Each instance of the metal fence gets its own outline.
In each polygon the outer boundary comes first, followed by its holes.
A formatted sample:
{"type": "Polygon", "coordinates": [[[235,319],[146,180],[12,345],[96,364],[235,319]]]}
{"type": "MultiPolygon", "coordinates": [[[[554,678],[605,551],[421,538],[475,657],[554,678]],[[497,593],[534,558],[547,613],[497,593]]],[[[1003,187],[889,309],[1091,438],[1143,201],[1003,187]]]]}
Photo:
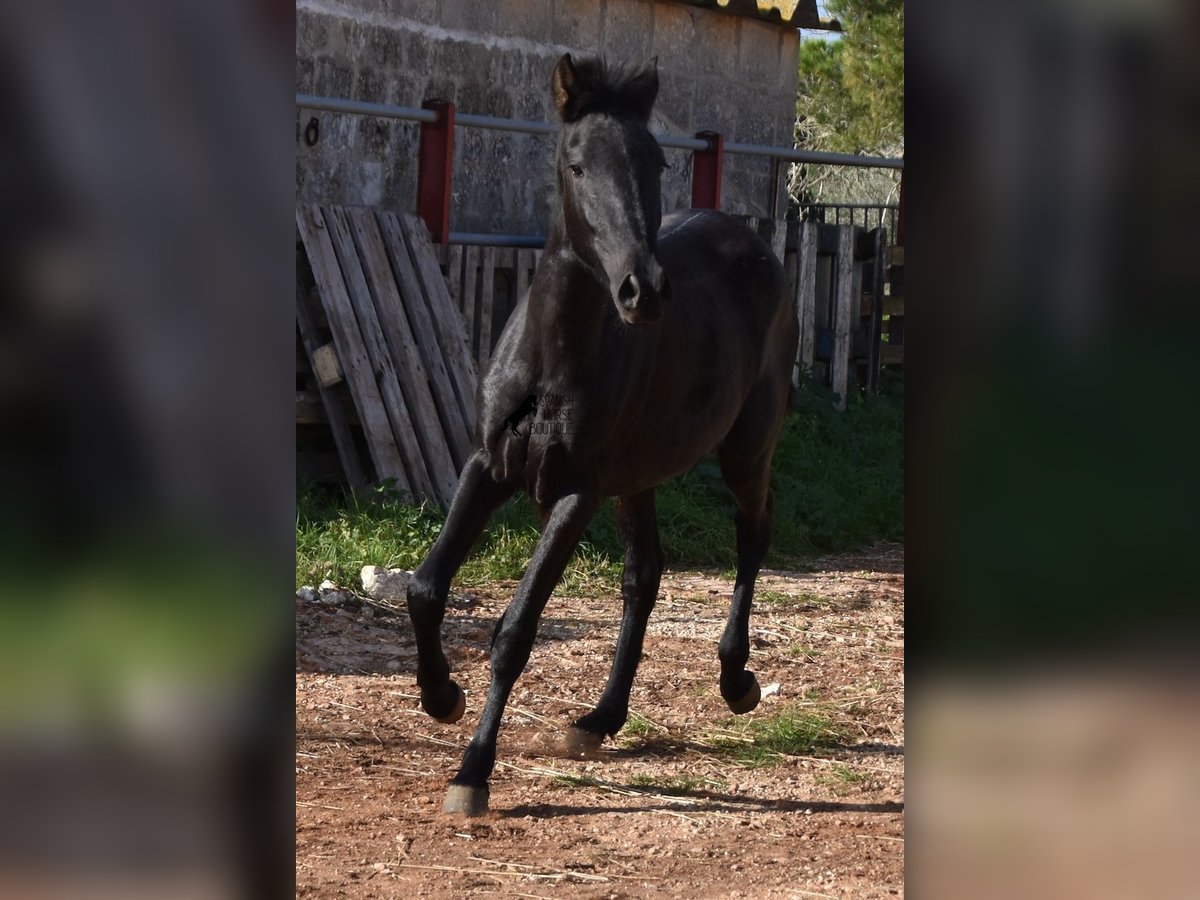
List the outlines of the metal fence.
{"type": "Polygon", "coordinates": [[[856,225],[868,230],[878,227],[886,227],[890,245],[897,245],[897,224],[899,208],[898,204],[834,203],[800,204],[801,217],[821,223],[838,225],[845,224],[856,225]]]}
{"type": "MultiPolygon", "coordinates": [[[[774,160],[777,176],[784,163],[801,163],[904,170],[903,158],[876,157],[727,141],[719,133],[704,131],[694,136],[659,134],[654,136],[662,147],[693,151],[697,158],[707,157],[708,165],[693,168],[693,197],[720,197],[721,156],[727,154],[766,157],[774,160]],[[698,186],[701,167],[714,185],[698,186]]],[[[422,127],[422,154],[426,153],[425,139],[429,136],[433,154],[442,153],[448,167],[450,143],[444,138],[439,147],[435,134],[438,129],[450,133],[448,141],[452,142],[452,132],[459,126],[534,134],[550,134],[558,127],[552,123],[459,113],[451,107],[447,118],[445,102],[418,108],[297,93],[295,97],[296,108],[419,122],[422,127]]],[[[488,235],[456,232],[447,228],[445,235],[422,209],[436,241],[454,244],[489,244],[502,247],[540,247],[545,242],[541,236],[492,234],[488,235]]],[[[855,204],[813,206],[818,221],[826,221],[826,209],[835,209],[835,223],[853,224],[855,219],[841,220],[841,210],[854,210],[855,204]]],[[[435,191],[442,195],[443,209],[448,210],[449,179],[442,185],[418,186],[419,195],[435,191]]],[[[890,214],[889,235],[896,234],[896,206],[885,206],[880,208],[890,214]]],[[[878,207],[858,206],[865,224],[871,211],[878,207]]],[[[440,171],[433,171],[435,183],[440,177],[440,171]]],[[[876,225],[883,222],[881,211],[876,225]]]]}

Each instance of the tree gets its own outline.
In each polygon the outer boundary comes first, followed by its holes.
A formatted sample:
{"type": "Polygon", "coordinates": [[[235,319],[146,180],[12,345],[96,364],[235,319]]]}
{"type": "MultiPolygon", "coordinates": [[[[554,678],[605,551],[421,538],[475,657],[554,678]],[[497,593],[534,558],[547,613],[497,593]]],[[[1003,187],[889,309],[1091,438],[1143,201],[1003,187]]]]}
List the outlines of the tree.
{"type": "MultiPolygon", "coordinates": [[[[809,39],[802,42],[799,55],[796,145],[822,151],[888,156],[903,156],[903,0],[828,0],[827,10],[842,23],[842,37],[829,40],[809,39]]],[[[798,202],[870,202],[895,201],[899,174],[889,170],[868,170],[806,165],[793,167],[789,188],[798,202]]]]}

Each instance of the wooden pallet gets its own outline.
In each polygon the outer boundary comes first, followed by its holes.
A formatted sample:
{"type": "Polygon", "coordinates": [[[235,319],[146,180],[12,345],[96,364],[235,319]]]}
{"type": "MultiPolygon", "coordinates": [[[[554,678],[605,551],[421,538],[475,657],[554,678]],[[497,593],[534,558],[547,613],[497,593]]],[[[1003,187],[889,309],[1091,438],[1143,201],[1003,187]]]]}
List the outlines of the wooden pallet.
{"type": "Polygon", "coordinates": [[[461,314],[468,338],[468,347],[481,378],[486,370],[503,327],[528,289],[542,254],[542,250],[505,248],[483,245],[452,245],[439,247],[438,256],[452,301],[461,314]]]}
{"type": "MultiPolygon", "coordinates": [[[[452,499],[460,471],[471,452],[475,417],[476,368],[467,347],[467,334],[438,267],[437,256],[424,224],[415,216],[371,209],[301,204],[296,211],[297,225],[332,337],[332,347],[304,341],[312,370],[324,387],[342,380],[347,384],[378,480],[393,479],[397,487],[420,499],[429,499],[446,508],[452,499]]],[[[305,319],[303,299],[298,297],[298,324],[313,337],[315,330],[305,319]]],[[[322,391],[326,413],[337,437],[334,406],[322,391]]]]}
{"type": "Polygon", "coordinates": [[[890,249],[888,261],[888,275],[889,295],[885,304],[884,311],[888,316],[886,332],[888,342],[882,346],[881,364],[902,369],[904,361],[904,317],[905,313],[904,294],[904,246],[895,246],[890,249]]]}

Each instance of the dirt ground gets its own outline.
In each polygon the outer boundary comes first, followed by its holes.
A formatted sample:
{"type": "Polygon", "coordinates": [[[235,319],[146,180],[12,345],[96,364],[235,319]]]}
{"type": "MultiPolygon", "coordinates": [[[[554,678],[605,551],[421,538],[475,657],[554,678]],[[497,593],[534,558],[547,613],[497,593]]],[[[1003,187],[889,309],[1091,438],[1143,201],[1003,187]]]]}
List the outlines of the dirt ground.
{"type": "Polygon", "coordinates": [[[455,725],[439,725],[419,711],[414,674],[415,651],[404,615],[392,605],[368,600],[333,609],[297,600],[297,880],[299,897],[457,897],[473,896],[620,898],[660,896],[873,898],[903,896],[903,550],[883,544],[866,553],[815,560],[811,572],[763,572],[751,624],[751,662],[766,696],[749,716],[732,718],[717,690],[717,644],[728,607],[731,581],[718,573],[666,572],[631,699],[632,724],[593,761],[557,758],[548,751],[571,720],[591,708],[606,679],[619,625],[620,598],[551,598],[533,655],[505,715],[487,817],[468,819],[441,813],[445,789],[476,723],[489,675],[487,644],[514,585],[502,582],[452,597],[444,630],[450,663],[469,700],[466,717],[455,725]],[[754,721],[767,724],[782,712],[828,720],[838,739],[808,755],[770,754],[753,764],[731,750],[755,740],[754,721]]]}

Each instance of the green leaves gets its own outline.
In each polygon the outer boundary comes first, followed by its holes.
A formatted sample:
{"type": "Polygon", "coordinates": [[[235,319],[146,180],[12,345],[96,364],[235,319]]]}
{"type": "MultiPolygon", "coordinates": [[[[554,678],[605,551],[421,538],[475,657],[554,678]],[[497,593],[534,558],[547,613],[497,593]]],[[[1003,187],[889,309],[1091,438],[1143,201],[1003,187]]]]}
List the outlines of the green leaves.
{"type": "MultiPolygon", "coordinates": [[[[903,0],[830,0],[828,11],[843,24],[841,39],[803,41],[799,53],[796,139],[801,146],[822,151],[876,155],[903,154],[904,101],[903,0]]],[[[869,196],[854,196],[851,183],[810,166],[793,183],[793,194],[836,201],[873,200],[877,202],[886,198],[868,194],[883,191],[896,179],[893,173],[874,173],[869,183],[857,187],[869,196]],[[828,182],[823,191],[820,182],[828,182]]]]}

